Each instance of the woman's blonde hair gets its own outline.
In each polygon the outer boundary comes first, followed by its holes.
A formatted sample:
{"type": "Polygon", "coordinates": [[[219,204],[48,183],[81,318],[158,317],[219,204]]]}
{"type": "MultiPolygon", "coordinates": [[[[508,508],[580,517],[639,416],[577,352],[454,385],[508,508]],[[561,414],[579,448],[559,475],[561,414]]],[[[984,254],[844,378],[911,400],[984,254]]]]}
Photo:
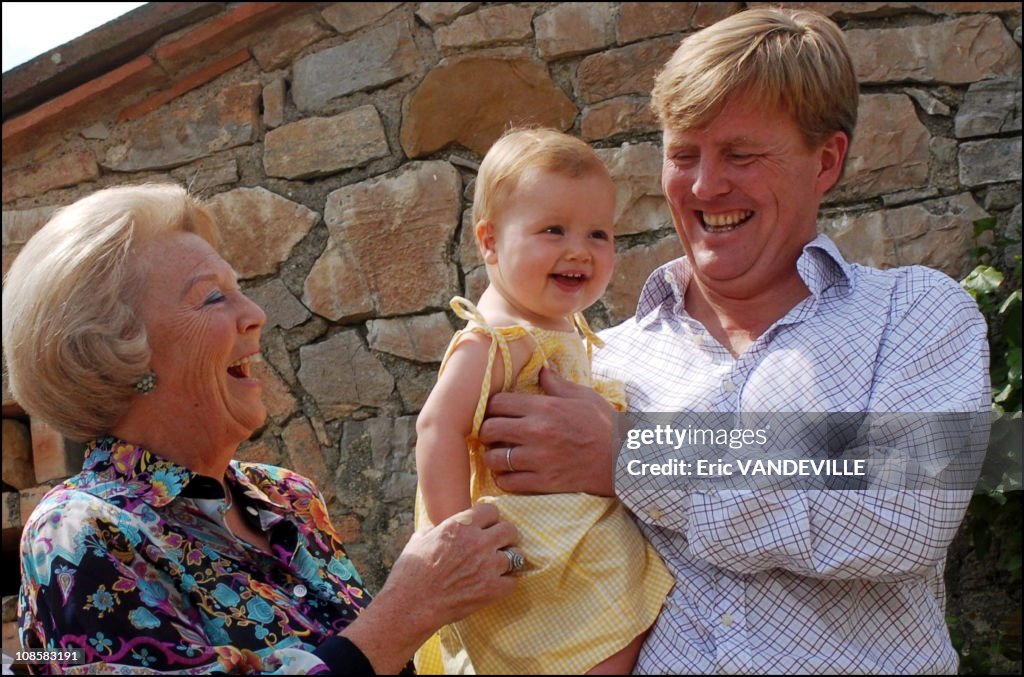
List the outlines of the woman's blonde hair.
{"type": "Polygon", "coordinates": [[[740,92],[752,98],[752,103],[768,108],[780,106],[793,116],[809,147],[818,147],[832,132],[843,131],[852,140],[857,117],[858,87],[855,72],[840,29],[829,19],[812,11],[765,8],[745,11],[731,16],[685,39],[658,75],[652,93],[652,107],[665,128],[684,130],[704,127],[718,114],[731,96],[740,92]]]}
{"type": "Polygon", "coordinates": [[[81,441],[107,433],[129,405],[137,381],[149,371],[150,349],[138,306],[143,281],[131,258],[141,244],[170,232],[193,232],[215,246],[215,227],[204,207],[178,185],[149,185],[103,189],[60,210],[21,250],[5,278],[2,299],[3,346],[12,395],[30,415],[42,419],[68,438],[81,441]]]}
{"type": "Polygon", "coordinates": [[[607,167],[588,144],[577,138],[554,129],[538,128],[517,128],[509,130],[490,147],[482,163],[476,178],[472,219],[474,224],[491,219],[507,197],[512,193],[523,174],[531,170],[552,171],[572,177],[577,177],[591,172],[610,177],[607,167]]]}

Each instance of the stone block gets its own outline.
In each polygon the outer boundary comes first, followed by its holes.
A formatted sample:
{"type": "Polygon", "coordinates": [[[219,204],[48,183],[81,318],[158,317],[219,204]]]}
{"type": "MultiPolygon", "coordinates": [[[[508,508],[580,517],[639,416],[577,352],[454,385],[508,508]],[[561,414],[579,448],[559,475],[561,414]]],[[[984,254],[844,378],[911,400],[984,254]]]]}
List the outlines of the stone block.
{"type": "Polygon", "coordinates": [[[287,259],[294,245],[300,241],[320,218],[318,213],[260,187],[252,188],[240,188],[216,195],[208,201],[207,205],[219,228],[221,241],[220,253],[234,268],[241,279],[275,273],[282,262],[287,259]]]}
{"type": "Polygon", "coordinates": [[[472,221],[472,208],[468,207],[463,212],[461,221],[460,238],[458,249],[458,257],[460,265],[463,271],[468,271],[476,267],[485,264],[480,253],[475,234],[475,227],[472,221]]]}
{"type": "Polygon", "coordinates": [[[268,443],[265,439],[261,438],[257,440],[250,440],[245,442],[240,445],[233,459],[243,462],[254,463],[261,463],[266,465],[281,466],[286,466],[288,462],[279,448],[277,444],[268,443]]]}
{"type": "Polygon", "coordinates": [[[315,400],[325,419],[332,420],[345,415],[361,407],[382,407],[386,405],[395,386],[394,379],[364,344],[355,330],[344,330],[321,342],[299,348],[301,366],[297,375],[303,387],[315,400]]]}
{"type": "Polygon", "coordinates": [[[449,58],[428,73],[421,84],[404,102],[400,137],[403,150],[408,157],[413,158],[431,154],[453,143],[461,144],[482,156],[511,124],[548,126],[563,130],[571,126],[577,114],[576,106],[551,79],[545,64],[525,56],[462,55],[449,58]]]}
{"type": "Polygon", "coordinates": [[[236,183],[239,179],[238,163],[236,159],[227,154],[220,154],[178,168],[171,171],[171,175],[184,185],[194,194],[201,194],[215,187],[236,183]]]}
{"type": "Polygon", "coordinates": [[[263,88],[262,96],[263,104],[263,121],[265,126],[269,129],[279,128],[284,122],[285,108],[285,96],[286,86],[283,78],[277,78],[263,88]]]}
{"type": "Polygon", "coordinates": [[[620,10],[616,30],[617,43],[624,44],[655,36],[682,31],[690,28],[693,16],[698,6],[696,2],[622,2],[620,10]]]}
{"type": "Polygon", "coordinates": [[[18,622],[4,622],[2,625],[2,648],[4,655],[13,656],[15,652],[21,649],[21,645],[18,630],[18,622]]]}
{"type": "Polygon", "coordinates": [[[322,176],[367,163],[371,160],[388,155],[389,149],[383,124],[375,106],[365,105],[338,115],[326,118],[307,118],[267,132],[264,144],[264,165],[268,175],[291,179],[302,179],[322,176]]]}
{"type": "Polygon", "coordinates": [[[109,148],[101,165],[113,171],[126,172],[173,168],[231,148],[252,143],[256,140],[259,128],[259,102],[263,87],[257,83],[243,83],[226,87],[218,92],[201,106],[184,107],[142,120],[130,128],[124,141],[109,148]]]}
{"type": "Polygon", "coordinates": [[[616,187],[616,207],[615,232],[617,236],[653,231],[674,226],[666,204],[661,184],[662,150],[652,143],[626,144],[617,149],[599,149],[597,153],[608,167],[616,187]]]}
{"type": "Polygon", "coordinates": [[[40,195],[54,189],[96,180],[99,176],[99,167],[91,151],[81,150],[62,155],[51,160],[40,162],[24,168],[3,172],[2,183],[3,203],[8,203],[23,197],[30,197],[40,195]]]}
{"type": "Polygon", "coordinates": [[[591,104],[622,95],[649,96],[656,75],[678,46],[679,40],[673,37],[666,37],[646,41],[588,56],[580,64],[577,74],[579,96],[584,103],[591,104]]]}
{"type": "Polygon", "coordinates": [[[4,484],[19,490],[34,486],[36,482],[33,467],[33,455],[32,444],[28,425],[18,420],[5,418],[2,422],[2,477],[4,484]]]}
{"type": "Polygon", "coordinates": [[[16,621],[17,595],[8,595],[2,597],[2,622],[5,623],[16,621]]]}
{"type": "Polygon", "coordinates": [[[398,175],[375,178],[344,187],[328,195],[325,218],[329,234],[328,247],[314,265],[305,283],[303,303],[314,312],[332,321],[347,321],[364,318],[372,312],[378,316],[406,315],[430,308],[443,308],[456,290],[457,274],[448,252],[458,224],[461,186],[458,172],[447,162],[409,163],[398,175]]]}
{"type": "Polygon", "coordinates": [[[602,140],[621,134],[642,134],[658,131],[659,127],[657,117],[651,108],[649,99],[639,99],[635,97],[619,97],[594,104],[584,109],[581,124],[581,132],[584,139],[588,141],[602,140]]]}
{"type": "Polygon", "coordinates": [[[47,223],[59,207],[55,206],[48,206],[18,210],[3,210],[2,215],[2,244],[4,248],[22,246],[43,226],[47,223]]]}
{"type": "Polygon", "coordinates": [[[908,26],[897,28],[848,30],[844,34],[860,84],[916,82],[938,82],[950,84],[964,84],[1001,76],[1019,75],[1021,70],[1021,52],[1001,21],[995,16],[980,14],[967,16],[936,24],[908,26]]]}
{"type": "Polygon", "coordinates": [[[299,405],[288,384],[284,382],[269,363],[260,361],[253,364],[252,369],[253,377],[259,380],[262,385],[262,399],[270,419],[276,423],[280,423],[287,420],[298,411],[299,405]]]}
{"type": "Polygon", "coordinates": [[[20,509],[19,492],[4,492],[0,495],[0,508],[2,508],[2,530],[5,532],[15,531],[20,533],[22,529],[23,525],[20,509]]]}
{"type": "Polygon", "coordinates": [[[453,19],[476,9],[482,3],[476,2],[421,2],[415,14],[430,27],[448,23],[453,19]]]}
{"type": "Polygon", "coordinates": [[[434,34],[435,43],[442,53],[450,53],[459,49],[489,47],[498,45],[520,43],[530,39],[533,35],[532,25],[533,9],[529,7],[509,4],[485,8],[457,18],[448,26],[437,27],[434,34]]]}
{"type": "Polygon", "coordinates": [[[246,295],[263,309],[267,316],[266,329],[278,326],[285,329],[289,329],[304,322],[310,317],[310,313],[292,294],[280,279],[275,278],[257,287],[247,290],[246,295]]]}
{"type": "Polygon", "coordinates": [[[313,481],[322,494],[326,505],[330,505],[335,499],[336,492],[333,474],[334,463],[325,455],[325,451],[318,441],[308,420],[301,416],[292,420],[282,432],[282,442],[288,456],[288,468],[313,481]]]}
{"type": "Polygon", "coordinates": [[[292,96],[297,107],[305,113],[314,112],[333,100],[360,91],[384,87],[412,73],[419,67],[421,56],[413,40],[409,26],[402,20],[369,31],[335,47],[329,48],[301,58],[293,65],[292,96]]]}
{"type": "Polygon", "coordinates": [[[962,185],[970,187],[994,183],[1009,182],[1020,182],[1022,177],[1021,163],[1022,159],[1021,136],[1013,138],[1000,138],[966,142],[960,145],[958,158],[959,166],[959,180],[962,185]]]}
{"type": "Polygon", "coordinates": [[[426,363],[440,362],[453,333],[446,314],[442,312],[426,315],[372,320],[368,322],[368,342],[371,349],[395,355],[412,361],[426,363]]]}
{"type": "Polygon", "coordinates": [[[397,379],[397,386],[403,405],[403,412],[410,413],[420,412],[436,382],[436,371],[432,369],[424,369],[397,379]]]}
{"type": "Polygon", "coordinates": [[[331,30],[320,24],[313,15],[306,14],[273,27],[257,42],[252,45],[252,54],[263,71],[271,71],[288,66],[297,55],[305,48],[332,35],[331,30]]]}
{"type": "Polygon", "coordinates": [[[58,432],[37,418],[32,418],[30,422],[30,433],[32,446],[33,462],[36,483],[42,483],[57,479],[63,479],[81,471],[84,455],[84,446],[65,438],[58,432]]]}
{"type": "Polygon", "coordinates": [[[973,222],[987,215],[968,192],[953,197],[937,199],[897,208],[858,214],[845,214],[821,220],[822,230],[832,238],[848,260],[873,267],[886,268],[918,264],[936,268],[959,280],[969,271],[968,252],[972,246],[973,222]]]}
{"type": "Polygon", "coordinates": [[[980,81],[970,85],[955,118],[955,134],[957,138],[967,138],[1005,133],[1021,130],[1021,81],[1020,77],[980,81]]]}
{"type": "Polygon", "coordinates": [[[585,53],[605,48],[614,42],[611,27],[614,12],[614,2],[589,2],[587,3],[567,3],[556,5],[536,18],[534,22],[538,54],[547,61],[585,53]]]}
{"type": "Polygon", "coordinates": [[[829,196],[830,200],[856,198],[861,199],[927,185],[929,177],[929,132],[918,118],[911,100],[903,94],[875,94],[861,96],[858,114],[858,124],[847,158],[844,178],[829,196]]]}
{"type": "Polygon", "coordinates": [[[324,20],[337,32],[345,36],[367,27],[380,19],[402,4],[397,2],[338,2],[326,8],[321,14],[324,20]]]}

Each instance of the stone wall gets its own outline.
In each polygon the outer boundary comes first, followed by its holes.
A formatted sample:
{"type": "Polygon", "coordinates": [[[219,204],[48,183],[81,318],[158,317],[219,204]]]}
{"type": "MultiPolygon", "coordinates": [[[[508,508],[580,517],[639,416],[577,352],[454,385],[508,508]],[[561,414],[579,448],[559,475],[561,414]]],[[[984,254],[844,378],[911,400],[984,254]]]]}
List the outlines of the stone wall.
{"type": "MultiPolygon", "coordinates": [[[[286,465],[315,479],[326,496],[332,516],[371,587],[377,587],[412,530],[415,417],[431,388],[443,348],[459,323],[446,306],[453,293],[477,297],[486,281],[468,224],[474,174],[483,153],[510,122],[542,123],[570,131],[599,147],[618,184],[617,270],[605,298],[587,313],[599,329],[627,318],[648,271],[681,253],[660,189],[660,138],[647,101],[652,78],[683,36],[755,3],[369,3],[365,4],[177,3],[216,6],[151,43],[125,63],[66,86],[51,99],[3,121],[3,270],[24,242],[59,207],[102,187],[151,181],[178,181],[209,200],[221,226],[224,253],[242,277],[244,287],[268,312],[259,376],[264,380],[269,420],[240,450],[239,458],[286,465]]],[[[827,12],[845,31],[862,85],[860,119],[845,178],[827,200],[820,223],[851,259],[880,267],[924,263],[959,278],[968,272],[973,220],[991,214],[1004,230],[1021,231],[1021,26],[1019,3],[850,3],[789,3],[827,12]]],[[[73,471],[77,452],[33,420],[31,434],[10,424],[22,443],[10,445],[4,421],[4,544],[49,484],[73,471]]],[[[25,419],[4,388],[4,416],[25,419]]]]}

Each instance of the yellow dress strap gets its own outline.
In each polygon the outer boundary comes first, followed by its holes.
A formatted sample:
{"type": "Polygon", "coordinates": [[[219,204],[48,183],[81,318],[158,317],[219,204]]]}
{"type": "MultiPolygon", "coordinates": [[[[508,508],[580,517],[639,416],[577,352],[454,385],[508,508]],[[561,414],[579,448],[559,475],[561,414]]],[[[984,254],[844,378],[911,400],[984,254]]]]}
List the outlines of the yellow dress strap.
{"type": "Polygon", "coordinates": [[[572,319],[577,329],[584,336],[586,344],[588,361],[592,361],[592,353],[594,348],[603,348],[605,344],[592,330],[586,320],[582,312],[577,312],[573,314],[572,319]]]}
{"type": "Polygon", "coordinates": [[[474,415],[471,436],[476,437],[481,426],[490,392],[495,355],[500,353],[503,362],[504,374],[503,391],[509,391],[514,386],[514,377],[510,350],[508,344],[508,339],[516,339],[528,333],[525,328],[516,326],[496,328],[490,325],[472,302],[462,297],[455,296],[449,303],[456,315],[470,323],[455,334],[442,361],[439,373],[443,371],[450,356],[457,345],[461,336],[468,332],[484,334],[492,338],[488,351],[487,362],[479,398],[474,415]]]}

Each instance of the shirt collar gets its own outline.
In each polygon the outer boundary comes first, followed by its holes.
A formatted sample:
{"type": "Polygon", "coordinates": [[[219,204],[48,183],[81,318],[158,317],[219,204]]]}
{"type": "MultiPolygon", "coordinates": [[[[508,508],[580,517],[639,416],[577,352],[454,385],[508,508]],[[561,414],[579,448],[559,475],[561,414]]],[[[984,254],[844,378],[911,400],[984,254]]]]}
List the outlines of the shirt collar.
{"type": "MultiPolygon", "coordinates": [[[[179,496],[202,499],[225,499],[222,485],[217,479],[199,474],[137,445],[109,436],[95,440],[88,445],[83,470],[94,478],[94,484],[102,484],[105,496],[133,496],[156,508],[166,506],[179,496]]],[[[235,461],[229,464],[226,476],[229,484],[238,487],[246,496],[264,503],[269,507],[283,508],[255,486],[235,461]]]]}
{"type": "MultiPolygon", "coordinates": [[[[685,255],[660,266],[649,276],[641,291],[635,316],[638,325],[644,327],[655,321],[662,309],[670,311],[683,309],[685,292],[693,276],[693,267],[685,255]]],[[[814,297],[818,297],[829,288],[838,285],[852,291],[854,280],[852,265],[845,260],[833,241],[824,234],[818,234],[816,238],[805,245],[797,263],[797,271],[814,297]]]]}

